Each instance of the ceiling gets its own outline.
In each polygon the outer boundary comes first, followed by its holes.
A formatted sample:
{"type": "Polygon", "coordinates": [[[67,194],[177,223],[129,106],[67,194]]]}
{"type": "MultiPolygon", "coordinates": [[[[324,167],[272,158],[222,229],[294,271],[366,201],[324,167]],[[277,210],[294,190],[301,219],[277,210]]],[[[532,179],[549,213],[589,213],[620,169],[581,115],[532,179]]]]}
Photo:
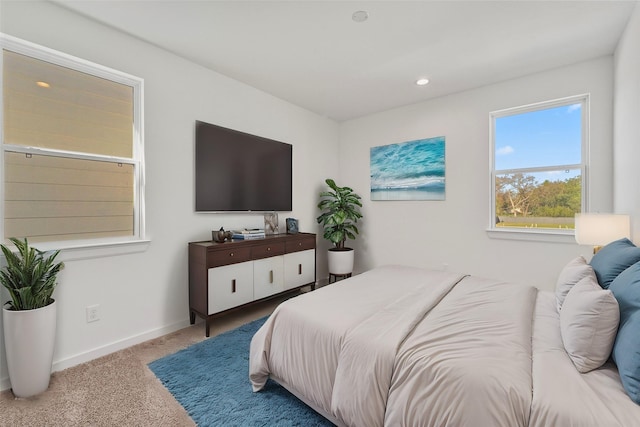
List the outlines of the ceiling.
{"type": "Polygon", "coordinates": [[[128,1],[96,0],[51,0],[56,3],[167,50],[208,68],[324,116],[341,121],[605,55],[611,55],[638,0],[618,1],[394,1],[223,1],[209,0],[187,1],[153,0],[128,1]],[[352,20],[354,11],[368,11],[368,20],[359,23],[352,20]],[[428,77],[430,84],[420,87],[414,82],[420,77],[428,77]]]}

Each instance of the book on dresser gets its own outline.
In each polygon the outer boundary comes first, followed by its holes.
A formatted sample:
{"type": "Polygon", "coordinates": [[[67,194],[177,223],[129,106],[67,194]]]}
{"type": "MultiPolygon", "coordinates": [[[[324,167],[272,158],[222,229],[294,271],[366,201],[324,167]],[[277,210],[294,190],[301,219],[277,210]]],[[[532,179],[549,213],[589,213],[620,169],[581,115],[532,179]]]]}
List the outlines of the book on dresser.
{"type": "Polygon", "coordinates": [[[264,229],[245,229],[243,230],[232,230],[232,239],[243,240],[256,239],[260,239],[265,237],[265,233],[264,229]]]}

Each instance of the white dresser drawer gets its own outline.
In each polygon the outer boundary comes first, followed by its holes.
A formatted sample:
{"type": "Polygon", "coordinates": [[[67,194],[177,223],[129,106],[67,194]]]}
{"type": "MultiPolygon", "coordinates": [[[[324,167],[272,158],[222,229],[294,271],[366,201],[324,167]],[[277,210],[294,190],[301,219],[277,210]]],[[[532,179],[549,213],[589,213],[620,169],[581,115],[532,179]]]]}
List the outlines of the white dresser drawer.
{"type": "Polygon", "coordinates": [[[284,289],[284,260],[283,256],[277,256],[254,261],[253,269],[254,267],[254,299],[260,299],[282,292],[284,289]]]}
{"type": "Polygon", "coordinates": [[[295,287],[312,283],[315,283],[315,249],[304,250],[304,251],[288,253],[284,255],[284,290],[291,289],[295,287]]]}
{"type": "Polygon", "coordinates": [[[253,261],[246,262],[208,269],[208,314],[212,314],[237,306],[244,304],[253,300],[253,261]]]}

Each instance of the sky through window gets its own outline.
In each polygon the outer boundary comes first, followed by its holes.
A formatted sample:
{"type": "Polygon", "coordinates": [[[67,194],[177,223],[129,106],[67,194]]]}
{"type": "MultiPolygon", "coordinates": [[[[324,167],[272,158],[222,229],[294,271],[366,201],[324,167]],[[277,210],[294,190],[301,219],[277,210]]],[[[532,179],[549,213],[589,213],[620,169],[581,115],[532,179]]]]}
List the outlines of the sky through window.
{"type": "MultiPolygon", "coordinates": [[[[497,118],[495,122],[495,167],[496,171],[511,169],[581,164],[582,118],[582,108],[581,104],[568,105],[507,116],[497,118]]],[[[571,176],[564,176],[563,179],[571,176]]]]}

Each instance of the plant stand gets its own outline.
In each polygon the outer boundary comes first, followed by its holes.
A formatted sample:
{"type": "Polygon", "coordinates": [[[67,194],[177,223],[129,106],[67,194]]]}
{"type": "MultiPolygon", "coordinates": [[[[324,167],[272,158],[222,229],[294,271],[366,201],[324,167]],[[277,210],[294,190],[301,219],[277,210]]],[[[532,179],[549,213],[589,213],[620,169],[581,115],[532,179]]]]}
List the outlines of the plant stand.
{"type": "Polygon", "coordinates": [[[342,274],[337,274],[329,273],[329,278],[328,282],[329,284],[337,282],[339,280],[340,280],[351,277],[352,275],[352,273],[342,274]],[[333,277],[333,282],[332,280],[333,277]]]}

